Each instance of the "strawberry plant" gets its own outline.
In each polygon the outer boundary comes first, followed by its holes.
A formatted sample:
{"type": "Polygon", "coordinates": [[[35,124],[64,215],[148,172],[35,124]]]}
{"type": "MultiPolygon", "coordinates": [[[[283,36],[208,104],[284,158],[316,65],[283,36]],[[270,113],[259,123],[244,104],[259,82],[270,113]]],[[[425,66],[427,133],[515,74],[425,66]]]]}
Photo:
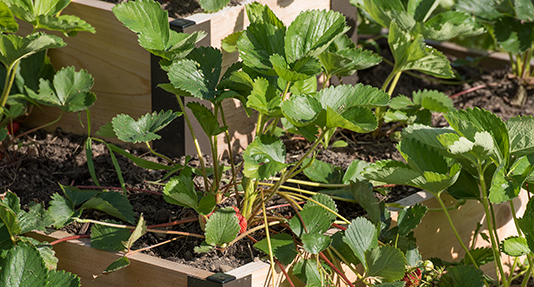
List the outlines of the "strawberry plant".
{"type": "MultiPolygon", "coordinates": [[[[444,115],[451,127],[443,128],[434,128],[417,124],[409,126],[402,131],[402,140],[398,147],[406,162],[390,161],[379,161],[368,166],[363,173],[366,178],[377,181],[418,187],[431,192],[441,204],[444,214],[448,219],[455,234],[466,254],[463,263],[477,268],[490,260],[494,260],[498,286],[510,286],[513,274],[508,275],[505,271],[500,256],[505,254],[515,258],[511,271],[515,269],[519,263],[519,256],[525,256],[529,263],[525,278],[526,281],[532,273],[532,234],[531,213],[532,203],[528,203],[526,211],[522,218],[516,218],[516,209],[512,201],[532,180],[531,174],[534,168],[532,161],[534,118],[525,116],[514,117],[505,122],[490,112],[477,108],[458,111],[454,111],[444,115]],[[444,191],[461,200],[477,200],[483,205],[485,213],[485,223],[488,228],[487,235],[491,244],[489,248],[471,250],[461,239],[455,227],[455,223],[451,221],[447,208],[440,198],[444,191]],[[496,215],[493,208],[494,204],[509,204],[519,236],[500,239],[497,232],[496,215]]],[[[490,285],[480,277],[479,284],[490,285]]],[[[473,225],[473,231],[479,228],[473,225]]]]}
{"type": "Polygon", "coordinates": [[[41,29],[59,31],[68,36],[73,36],[80,31],[95,32],[93,27],[76,16],[59,14],[71,1],[25,1],[3,0],[0,4],[0,10],[3,15],[0,32],[0,40],[2,44],[0,50],[0,82],[2,82],[0,98],[0,141],[3,141],[0,152],[5,155],[7,150],[16,139],[14,127],[19,124],[16,119],[28,113],[31,106],[41,104],[60,107],[61,112],[78,112],[86,109],[94,103],[96,96],[90,92],[93,82],[92,77],[84,70],[76,72],[73,67],[63,69],[56,74],[46,53],[48,49],[64,47],[66,43],[60,37],[36,31],[41,29]],[[31,34],[22,37],[17,34],[19,27],[15,17],[32,25],[33,30],[31,34]]]}

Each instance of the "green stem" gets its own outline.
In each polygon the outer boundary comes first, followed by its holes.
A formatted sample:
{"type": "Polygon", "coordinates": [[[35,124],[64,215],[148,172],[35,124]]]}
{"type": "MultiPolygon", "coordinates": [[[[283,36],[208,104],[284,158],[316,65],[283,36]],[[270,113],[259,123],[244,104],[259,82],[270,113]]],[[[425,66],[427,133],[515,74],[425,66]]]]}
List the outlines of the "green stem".
{"type": "Polygon", "coordinates": [[[164,155],[159,153],[154,150],[153,149],[149,143],[150,142],[145,142],[146,145],[150,152],[156,156],[157,156],[167,161],[173,165],[175,164],[171,159],[164,155]]]}
{"type": "MultiPolygon", "coordinates": [[[[228,129],[225,130],[225,135],[227,143],[228,148],[228,152],[230,160],[231,169],[232,173],[232,181],[234,185],[235,195],[236,200],[239,204],[240,200],[240,199],[236,177],[237,175],[236,168],[234,160],[233,152],[231,144],[232,144],[230,136],[228,129]]],[[[220,107],[222,121],[224,126],[227,126],[226,120],[224,112],[222,105],[220,107]]]]}
{"type": "MultiPolygon", "coordinates": [[[[269,254],[271,269],[271,274],[274,276],[271,276],[272,280],[272,286],[275,286],[275,278],[274,274],[276,273],[275,267],[275,263],[272,248],[272,243],[271,245],[269,226],[266,224],[268,223],[267,219],[267,215],[265,206],[265,202],[262,202],[263,218],[264,216],[265,227],[266,237],[268,245],[269,254]]],[[[261,193],[262,199],[264,196],[263,191],[262,189],[261,193]]]]}
{"type": "Polygon", "coordinates": [[[501,260],[498,242],[496,238],[496,227],[494,224],[494,214],[492,208],[490,211],[490,205],[486,187],[486,184],[484,176],[484,171],[480,163],[478,163],[477,166],[480,185],[482,193],[482,203],[486,216],[486,222],[490,236],[494,258],[495,264],[495,270],[497,275],[501,281],[506,285],[503,286],[508,286],[506,280],[505,272],[504,272],[501,260]]]}
{"type": "Polygon", "coordinates": [[[189,118],[187,114],[186,110],[180,96],[176,95],[177,100],[181,109],[183,113],[184,119],[185,119],[189,129],[198,155],[205,186],[206,191],[207,189],[208,191],[210,187],[206,171],[206,168],[204,159],[198,142],[198,138],[196,136],[189,118]]]}
{"type": "MultiPolygon", "coordinates": [[[[319,194],[318,192],[314,192],[306,190],[288,186],[280,185],[279,188],[291,191],[302,193],[310,195],[314,195],[319,194]]],[[[344,198],[331,195],[328,196],[332,198],[332,199],[337,200],[348,202],[358,203],[359,202],[353,199],[344,198]]],[[[259,182],[259,185],[268,186],[275,186],[275,184],[269,183],[259,182]]]]}
{"type": "Polygon", "coordinates": [[[458,232],[453,223],[449,213],[446,206],[441,198],[441,192],[434,194],[434,195],[438,201],[443,210],[450,225],[458,241],[466,253],[467,256],[469,257],[473,264],[477,269],[479,268],[475,260],[469,250],[463,242],[458,232]]]}
{"type": "Polygon", "coordinates": [[[395,88],[402,73],[401,71],[397,73],[394,78],[389,88],[388,93],[391,97],[393,93],[395,88]]]}
{"type": "Polygon", "coordinates": [[[260,112],[258,115],[256,130],[255,134],[257,135],[255,136],[260,136],[263,132],[263,114],[260,112]]]}
{"type": "MultiPolygon", "coordinates": [[[[350,184],[329,184],[313,182],[300,180],[292,179],[286,179],[286,182],[310,186],[314,187],[329,188],[342,188],[350,186],[350,184]]],[[[281,180],[280,178],[276,177],[271,177],[270,180],[277,181],[281,180]]]]}
{"type": "Polygon", "coordinates": [[[20,61],[16,61],[11,67],[8,67],[4,86],[4,89],[0,98],[0,107],[5,107],[7,100],[13,85],[14,79],[16,75],[16,71],[20,61]]]}
{"type": "Polygon", "coordinates": [[[291,194],[290,196],[299,198],[307,200],[312,202],[323,208],[329,212],[335,215],[340,219],[344,221],[346,224],[350,224],[352,222],[340,215],[340,214],[321,203],[317,201],[312,198],[298,194],[291,194]]]}

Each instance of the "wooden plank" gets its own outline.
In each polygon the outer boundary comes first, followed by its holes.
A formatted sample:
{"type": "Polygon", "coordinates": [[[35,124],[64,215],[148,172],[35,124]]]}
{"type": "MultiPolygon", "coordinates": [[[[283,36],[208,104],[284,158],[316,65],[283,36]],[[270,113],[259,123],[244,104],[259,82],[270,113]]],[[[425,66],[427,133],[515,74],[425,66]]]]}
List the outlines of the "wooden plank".
{"type": "MultiPolygon", "coordinates": [[[[123,256],[118,253],[104,251],[91,248],[89,239],[83,239],[81,240],[72,240],[54,245],[53,249],[59,259],[58,265],[58,269],[63,270],[77,274],[81,279],[82,286],[87,287],[110,287],[153,286],[168,286],[187,287],[187,276],[193,276],[203,279],[215,273],[140,253],[129,256],[131,264],[126,268],[93,280],[93,275],[99,274],[110,264],[123,256]]],[[[26,234],[40,241],[52,241],[69,236],[70,234],[60,231],[56,231],[47,235],[43,233],[33,232],[26,234]]]]}
{"type": "MultiPolygon", "coordinates": [[[[447,261],[457,261],[465,257],[465,253],[455,236],[443,211],[429,211],[414,232],[420,252],[424,260],[433,257],[437,257],[447,261]]],[[[472,200],[468,200],[464,205],[455,210],[448,211],[463,242],[466,246],[470,246],[474,236],[474,231],[479,223],[483,224],[485,221],[485,216],[483,207],[478,201],[472,200]]],[[[517,233],[509,204],[494,205],[499,240],[502,240],[510,236],[516,236],[517,233]]],[[[425,206],[434,209],[440,208],[439,202],[430,193],[424,192],[417,193],[398,202],[407,206],[423,202],[425,206]]],[[[528,202],[528,196],[526,191],[522,191],[518,197],[513,200],[516,211],[516,216],[521,217],[525,210],[528,202]]],[[[492,263],[481,266],[481,270],[494,278],[496,274],[492,263]]],[[[455,206],[456,200],[450,196],[444,194],[442,197],[446,206],[455,206]]],[[[475,248],[491,246],[478,235],[476,239],[475,248]]],[[[503,263],[507,272],[511,263],[511,258],[503,255],[503,263]]],[[[397,212],[392,212],[393,221],[396,221],[397,212]]],[[[484,231],[480,232],[487,232],[487,228],[484,224],[484,231]]]]}

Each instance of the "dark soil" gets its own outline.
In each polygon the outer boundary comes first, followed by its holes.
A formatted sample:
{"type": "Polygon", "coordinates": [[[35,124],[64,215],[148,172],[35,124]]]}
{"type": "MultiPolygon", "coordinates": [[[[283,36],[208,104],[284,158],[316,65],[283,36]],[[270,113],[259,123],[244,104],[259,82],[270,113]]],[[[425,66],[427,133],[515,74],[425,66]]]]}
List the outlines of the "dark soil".
{"type": "MultiPolygon", "coordinates": [[[[22,137],[18,149],[6,155],[0,162],[0,193],[13,190],[21,199],[22,206],[26,207],[32,202],[47,202],[53,193],[61,193],[58,184],[77,186],[95,186],[86,165],[86,159],[83,145],[86,137],[65,133],[59,129],[52,133],[41,131],[22,137]]],[[[438,83],[428,76],[413,77],[406,74],[402,74],[395,93],[410,96],[413,91],[421,89],[433,89],[442,91],[451,96],[474,87],[486,86],[473,92],[463,94],[453,98],[456,108],[482,107],[495,113],[505,120],[517,115],[534,115],[534,103],[533,90],[528,86],[526,90],[527,94],[525,104],[518,106],[509,105],[518,90],[518,82],[508,76],[510,72],[508,67],[498,70],[489,71],[468,66],[458,66],[454,68],[463,76],[465,83],[457,85],[446,85],[438,83]]],[[[163,200],[162,196],[139,191],[144,190],[161,192],[162,187],[151,183],[161,178],[164,173],[145,170],[138,167],[125,158],[119,156],[118,158],[128,190],[128,194],[137,215],[143,214],[149,225],[163,223],[196,216],[192,210],[169,204],[163,200]]],[[[149,253],[176,261],[217,272],[226,271],[258,259],[262,254],[253,248],[253,241],[249,239],[243,240],[222,253],[217,251],[199,256],[192,249],[202,241],[193,237],[185,237],[164,246],[152,249],[149,253]]],[[[395,148],[396,143],[393,138],[386,135],[376,139],[368,134],[357,134],[341,130],[334,138],[347,141],[348,147],[322,150],[317,158],[345,168],[356,158],[371,162],[386,158],[401,159],[395,148]]],[[[118,187],[120,184],[107,151],[103,145],[95,143],[93,147],[98,179],[103,187],[118,187]]],[[[362,83],[380,87],[391,69],[387,64],[383,63],[376,67],[359,72],[359,79],[362,83]]],[[[287,150],[291,153],[290,158],[302,154],[309,144],[299,137],[286,139],[287,150]]],[[[362,210],[358,205],[339,202],[339,209],[346,218],[354,218],[361,215],[362,210]]],[[[143,247],[161,242],[172,237],[146,234],[136,248],[143,247]]],[[[407,189],[396,188],[379,197],[383,200],[394,201],[405,195],[407,189]]],[[[194,222],[171,227],[175,230],[197,233],[202,233],[198,223],[194,222]]],[[[69,230],[76,233],[85,233],[89,230],[78,225],[72,225],[69,230]]],[[[442,125],[446,122],[437,114],[435,120],[435,125],[442,125]]],[[[100,218],[101,214],[93,212],[85,216],[92,218],[100,218]]],[[[130,150],[135,155],[143,155],[145,150],[130,150]]],[[[147,159],[159,161],[156,157],[146,155],[147,159]]],[[[261,239],[261,234],[253,234],[256,239],[261,239]]],[[[386,58],[391,56],[384,51],[386,58]]]]}

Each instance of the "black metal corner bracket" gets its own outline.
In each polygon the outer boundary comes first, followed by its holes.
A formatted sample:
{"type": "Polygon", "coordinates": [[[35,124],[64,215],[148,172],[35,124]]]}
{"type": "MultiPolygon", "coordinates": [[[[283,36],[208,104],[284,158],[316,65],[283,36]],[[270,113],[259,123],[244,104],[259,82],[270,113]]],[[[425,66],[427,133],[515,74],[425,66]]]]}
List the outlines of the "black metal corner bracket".
{"type": "Polygon", "coordinates": [[[190,287],[252,287],[252,276],[250,275],[237,279],[235,276],[223,273],[216,273],[204,279],[196,278],[197,277],[188,276],[188,282],[187,286],[190,287]]]}
{"type": "MultiPolygon", "coordinates": [[[[163,90],[163,89],[156,87],[161,83],[168,83],[167,75],[160,67],[159,62],[161,58],[151,54],[150,64],[151,74],[151,98],[152,112],[172,110],[176,112],[181,110],[174,95],[163,90]]],[[[162,136],[162,138],[153,142],[153,146],[157,151],[167,155],[179,157],[185,155],[185,123],[183,117],[179,117],[158,133],[162,136]]],[[[185,28],[197,25],[194,21],[183,19],[175,19],[169,23],[171,29],[177,32],[183,32],[185,28]]]]}

